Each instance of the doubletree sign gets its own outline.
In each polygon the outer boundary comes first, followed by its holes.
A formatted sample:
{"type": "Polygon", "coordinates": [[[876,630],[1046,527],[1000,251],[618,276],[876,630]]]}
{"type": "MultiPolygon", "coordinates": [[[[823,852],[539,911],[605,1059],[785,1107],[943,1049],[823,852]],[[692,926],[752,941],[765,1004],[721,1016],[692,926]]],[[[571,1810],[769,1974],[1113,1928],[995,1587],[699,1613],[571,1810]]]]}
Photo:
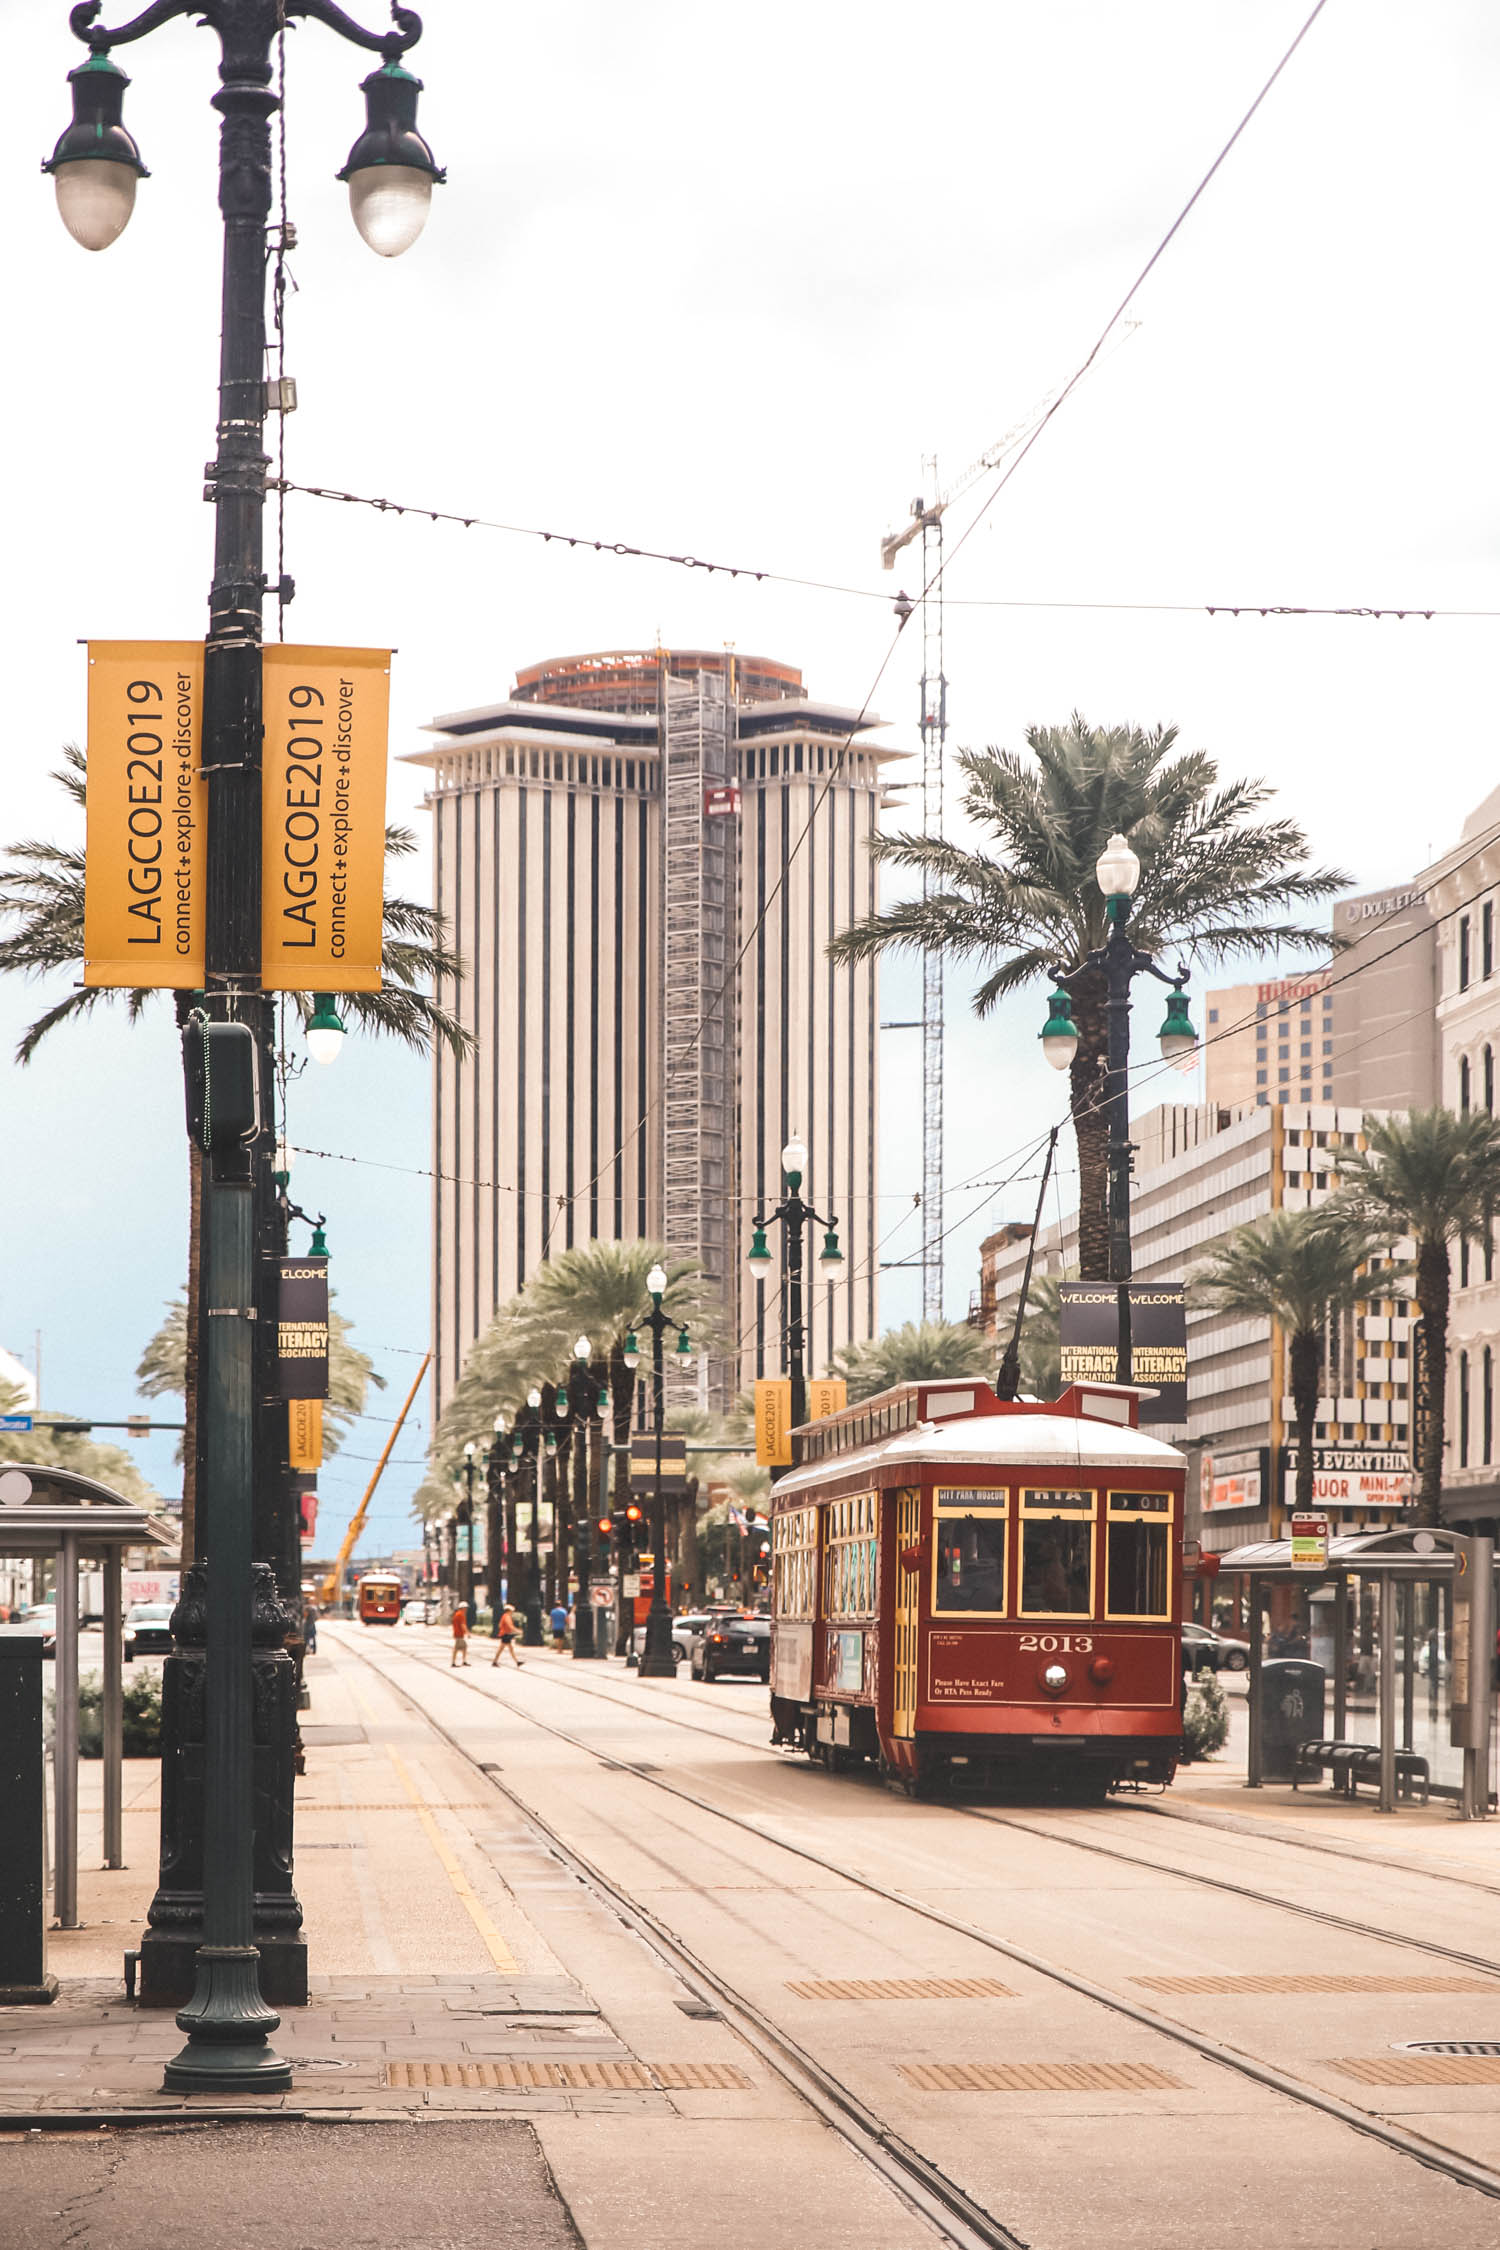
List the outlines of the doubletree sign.
{"type": "Polygon", "coordinates": [[[328,1391],[329,1304],[328,1260],[325,1254],[281,1260],[278,1317],[278,1372],[280,1396],[285,1399],[326,1399],[328,1391]]]}

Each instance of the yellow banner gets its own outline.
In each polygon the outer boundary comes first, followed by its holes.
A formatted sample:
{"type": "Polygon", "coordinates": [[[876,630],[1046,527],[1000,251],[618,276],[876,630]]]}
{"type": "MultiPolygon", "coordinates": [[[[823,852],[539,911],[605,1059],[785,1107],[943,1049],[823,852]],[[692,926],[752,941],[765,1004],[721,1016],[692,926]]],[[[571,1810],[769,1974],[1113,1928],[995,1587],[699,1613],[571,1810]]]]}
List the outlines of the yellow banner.
{"type": "Polygon", "coordinates": [[[293,1399],[288,1402],[289,1426],[289,1465],[295,1469],[316,1470],[323,1464],[323,1400],[318,1398],[293,1399]]]}
{"type": "Polygon", "coordinates": [[[85,986],[198,989],[205,982],[206,791],[199,772],[203,658],[202,642],[89,643],[84,964],[85,986]]]}
{"type": "Polygon", "coordinates": [[[845,1379],[830,1378],[807,1381],[807,1409],[809,1421],[821,1419],[843,1411],[847,1403],[845,1379]]]}
{"type": "Polygon", "coordinates": [[[760,1379],[754,1385],[755,1408],[756,1459],[761,1466],[782,1466],[791,1464],[791,1385],[789,1379],[760,1379]]]}
{"type": "Polygon", "coordinates": [[[268,644],[263,651],[264,726],[262,848],[262,985],[269,990],[350,992],[380,990],[390,652],[268,644]]]}

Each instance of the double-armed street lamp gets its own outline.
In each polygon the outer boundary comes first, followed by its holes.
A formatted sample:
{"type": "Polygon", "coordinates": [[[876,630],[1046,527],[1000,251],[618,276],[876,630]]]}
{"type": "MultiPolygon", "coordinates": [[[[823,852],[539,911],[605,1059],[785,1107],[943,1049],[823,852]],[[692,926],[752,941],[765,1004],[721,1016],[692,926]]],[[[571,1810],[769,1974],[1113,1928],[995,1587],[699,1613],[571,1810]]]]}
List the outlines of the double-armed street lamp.
{"type": "MultiPolygon", "coordinates": [[[[646,1282],[652,1305],[640,1324],[651,1331],[653,1385],[652,1406],[655,1453],[652,1518],[653,1566],[653,1592],[647,1619],[645,1645],[638,1669],[641,1678],[672,1678],[675,1674],[671,1633],[671,1610],[666,1595],[666,1538],[662,1459],[665,1412],[664,1355],[666,1334],[675,1326],[679,1331],[674,1355],[683,1370],[691,1366],[692,1354],[687,1328],[662,1309],[668,1276],[659,1262],[649,1270],[646,1282]]],[[[635,1332],[628,1334],[622,1353],[632,1377],[641,1357],[635,1332]]]]}
{"type": "Polygon", "coordinates": [[[1188,1014],[1185,966],[1173,977],[1159,967],[1151,954],[1138,948],[1126,932],[1131,906],[1140,878],[1141,862],[1123,834],[1112,833],[1096,864],[1096,880],[1105,900],[1108,933],[1104,946],[1091,950],[1076,968],[1055,970],[1056,987],[1049,1000],[1049,1014],[1040,1036],[1045,1058],[1059,1072],[1071,1068],[1081,1036],[1073,1012],[1073,990],[1084,980],[1102,977],[1105,985],[1106,1063],[1099,1105],[1107,1121],[1109,1279],[1117,1291],[1116,1381],[1128,1385],[1132,1381],[1130,1184],[1133,1150],[1130,1138],[1128,1090],[1131,988],[1135,976],[1147,973],[1170,988],[1158,1041],[1163,1058],[1181,1071],[1193,1069],[1198,1038],[1188,1014]]]}
{"type": "Polygon", "coordinates": [[[767,1240],[767,1228],[774,1223],[782,1228],[782,1273],[784,1297],[784,1353],[791,1386],[791,1426],[795,1428],[806,1422],[806,1330],[804,1306],[804,1234],[809,1222],[824,1228],[824,1242],[817,1261],[820,1270],[831,1280],[842,1270],[843,1260],[835,1220],[820,1214],[801,1197],[800,1188],[807,1164],[807,1149],[798,1137],[791,1138],[781,1151],[784,1197],[769,1217],[758,1216],[752,1221],[753,1234],[747,1260],[758,1281],[766,1277],[774,1262],[767,1240]]]}
{"type": "Polygon", "coordinates": [[[525,1408],[517,1413],[510,1437],[510,1450],[513,1468],[517,1471],[529,1460],[530,1472],[529,1566],[522,1645],[534,1647],[543,1645],[539,1556],[539,1504],[543,1460],[555,1453],[557,1442],[555,1433],[545,1424],[543,1388],[534,1385],[527,1393],[525,1408]]]}
{"type": "MultiPolygon", "coordinates": [[[[74,115],[47,162],[66,229],[88,251],[104,250],[127,226],[146,164],[122,117],[127,80],[110,51],[190,16],[219,37],[220,204],[224,227],[217,447],[207,484],[215,509],[215,545],[204,661],[202,767],[207,786],[205,988],[183,1044],[200,1097],[210,1047],[220,1066],[243,1044],[255,1080],[268,1086],[275,1054],[270,1010],[260,986],[263,534],[267,227],[273,202],[270,120],[280,103],[273,84],[275,45],[292,19],[315,20],[381,60],[364,85],[367,119],[344,168],[355,224],[372,250],[394,256],[419,234],[440,171],[415,125],[419,85],[401,59],[422,33],[418,15],[396,6],[390,32],[367,32],[331,0],[157,0],[117,28],[100,24],[101,0],[79,0],[68,19],[88,58],[69,74],[74,115]]],[[[265,2043],[280,2019],[259,1997],[251,1765],[251,1525],[258,1493],[275,1516],[289,1505],[274,1379],[275,1261],[264,1254],[277,1224],[271,1128],[256,1097],[229,1172],[220,1161],[207,1165],[201,1220],[205,1274],[214,1267],[225,1302],[204,1290],[198,1354],[206,1657],[202,1920],[192,1999],[178,2017],[189,2043],[166,2069],[169,2089],[221,2092],[289,2086],[290,2069],[265,2043]],[[212,1372],[225,1358],[212,1339],[229,1315],[246,1321],[245,1380],[223,1381],[212,1372]]],[[[179,1867],[187,1849],[182,1834],[164,1840],[162,1901],[169,1857],[179,1867]]],[[[330,1004],[312,1036],[341,1031],[330,1004]]],[[[270,1633],[276,1604],[264,1605],[255,1630],[270,1633]]],[[[282,1816],[290,1854],[290,1801],[282,1816]]]]}
{"type": "Polygon", "coordinates": [[[474,1625],[476,1608],[474,1595],[474,1490],[476,1475],[488,1470],[488,1456],[479,1449],[475,1441],[468,1441],[464,1447],[465,1493],[457,1512],[462,1539],[462,1571],[460,1577],[461,1597],[466,1609],[466,1617],[471,1631],[474,1625]]]}
{"type": "Polygon", "coordinates": [[[592,1342],[582,1334],[575,1342],[573,1362],[568,1375],[565,1398],[572,1426],[573,1462],[573,1534],[578,1583],[575,1603],[573,1657],[592,1660],[600,1654],[591,1588],[591,1514],[589,1500],[589,1445],[593,1419],[607,1390],[607,1376],[596,1376],[592,1367],[592,1342]]]}

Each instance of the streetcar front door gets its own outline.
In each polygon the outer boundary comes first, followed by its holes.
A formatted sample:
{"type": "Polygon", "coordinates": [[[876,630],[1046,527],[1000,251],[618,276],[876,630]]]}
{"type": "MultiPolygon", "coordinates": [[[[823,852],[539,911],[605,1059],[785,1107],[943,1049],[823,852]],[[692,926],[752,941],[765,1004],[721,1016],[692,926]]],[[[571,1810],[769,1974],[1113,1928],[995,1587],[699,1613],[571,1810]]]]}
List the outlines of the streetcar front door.
{"type": "Polygon", "coordinates": [[[906,1567],[905,1556],[920,1545],[920,1489],[902,1489],[896,1496],[895,1570],[892,1733],[897,1737],[913,1737],[917,1696],[918,1655],[918,1609],[922,1571],[906,1567]]]}

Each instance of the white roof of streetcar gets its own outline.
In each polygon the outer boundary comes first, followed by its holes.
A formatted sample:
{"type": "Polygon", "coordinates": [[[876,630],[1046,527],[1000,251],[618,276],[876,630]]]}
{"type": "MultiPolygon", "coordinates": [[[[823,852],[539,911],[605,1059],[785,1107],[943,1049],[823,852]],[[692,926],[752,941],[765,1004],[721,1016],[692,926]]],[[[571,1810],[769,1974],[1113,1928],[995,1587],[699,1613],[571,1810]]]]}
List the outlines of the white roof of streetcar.
{"type": "MultiPolygon", "coordinates": [[[[1178,1448],[1128,1425],[1131,1393],[1124,1389],[1080,1391],[1081,1412],[1037,1413],[1034,1402],[1019,1401],[1020,1411],[976,1411],[977,1396],[986,1396],[980,1384],[944,1386],[926,1383],[902,1388],[923,1391],[927,1415],[911,1427],[847,1451],[833,1451],[783,1474],[774,1487],[775,1501],[911,1461],[938,1471],[950,1467],[958,1476],[975,1467],[1021,1467],[1089,1473],[1114,1469],[1142,1475],[1184,1469],[1185,1457],[1178,1448]]],[[[864,1410],[877,1412],[902,1395],[894,1390],[862,1403],[864,1410]]],[[[840,1419],[854,1420],[860,1410],[850,1407],[840,1419]]]]}

